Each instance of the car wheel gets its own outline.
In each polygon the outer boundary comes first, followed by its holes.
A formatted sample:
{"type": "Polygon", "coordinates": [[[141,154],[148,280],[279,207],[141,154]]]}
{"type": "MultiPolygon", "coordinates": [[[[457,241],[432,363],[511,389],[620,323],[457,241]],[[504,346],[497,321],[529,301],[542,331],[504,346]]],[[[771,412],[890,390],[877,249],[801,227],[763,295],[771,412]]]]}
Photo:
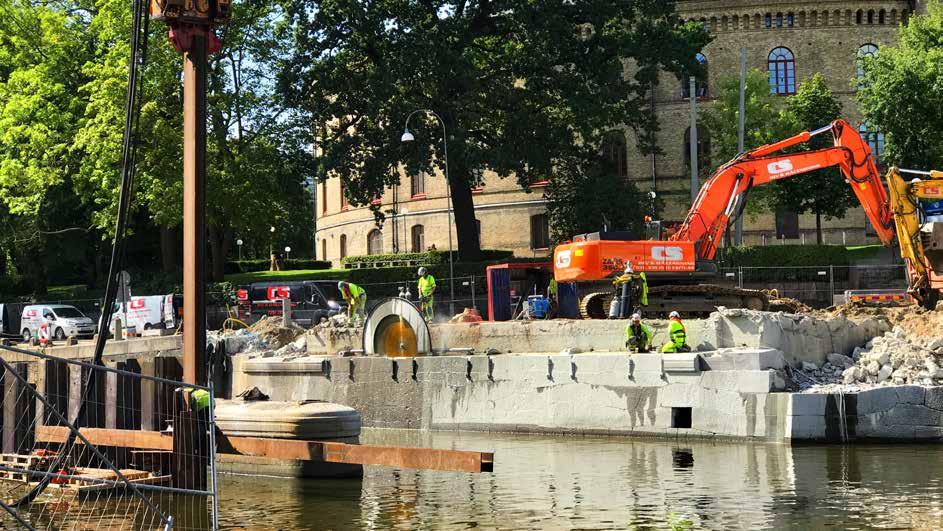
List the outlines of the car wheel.
{"type": "Polygon", "coordinates": [[[153,329],[153,325],[150,323],[146,323],[144,326],[144,330],[149,330],[153,329]]]}
{"type": "Polygon", "coordinates": [[[22,337],[24,341],[24,342],[28,342],[33,338],[29,329],[24,329],[22,332],[22,337]]]}
{"type": "Polygon", "coordinates": [[[55,330],[55,339],[60,340],[64,340],[66,339],[66,335],[63,329],[60,327],[55,330]]]}

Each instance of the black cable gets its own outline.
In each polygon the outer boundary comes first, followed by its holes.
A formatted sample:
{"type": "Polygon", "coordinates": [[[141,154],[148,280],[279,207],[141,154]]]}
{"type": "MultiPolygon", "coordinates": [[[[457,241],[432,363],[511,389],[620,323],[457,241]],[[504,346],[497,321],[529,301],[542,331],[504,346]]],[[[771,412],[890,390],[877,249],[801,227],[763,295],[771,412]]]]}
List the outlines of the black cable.
{"type": "MultiPolygon", "coordinates": [[[[149,26],[148,3],[144,0],[134,0],[132,11],[131,50],[129,65],[128,85],[125,104],[125,120],[122,150],[122,175],[114,239],[106,285],[105,295],[92,364],[103,366],[103,354],[117,291],[117,274],[122,268],[127,220],[135,171],[141,97],[138,84],[141,71],[146,61],[149,26]]],[[[82,394],[77,414],[72,422],[79,423],[84,415],[90,390],[96,383],[98,371],[89,370],[83,382],[82,394]]],[[[35,487],[12,505],[18,507],[31,502],[45,490],[52,478],[47,475],[35,487]]],[[[76,441],[75,431],[71,431],[50,469],[59,470],[76,441]]]]}

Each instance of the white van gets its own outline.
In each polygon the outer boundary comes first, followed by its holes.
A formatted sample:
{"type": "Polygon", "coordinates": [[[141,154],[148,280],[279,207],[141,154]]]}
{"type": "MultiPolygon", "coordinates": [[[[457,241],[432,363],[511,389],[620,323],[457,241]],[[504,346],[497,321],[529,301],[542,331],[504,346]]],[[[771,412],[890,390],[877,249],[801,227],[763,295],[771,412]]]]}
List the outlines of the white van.
{"type": "MultiPolygon", "coordinates": [[[[119,302],[114,307],[110,328],[113,335],[114,331],[114,319],[118,318],[122,321],[124,328],[134,326],[139,333],[144,330],[165,328],[165,322],[166,318],[165,307],[166,296],[159,295],[155,296],[133,296],[127,304],[126,313],[119,302]]],[[[169,327],[173,327],[172,320],[169,327]]]]}
{"type": "Polygon", "coordinates": [[[91,338],[95,333],[94,322],[75,307],[66,305],[27,305],[23,310],[21,318],[21,336],[25,342],[33,338],[38,338],[41,325],[46,324],[51,338],[62,340],[71,336],[91,338]]]}

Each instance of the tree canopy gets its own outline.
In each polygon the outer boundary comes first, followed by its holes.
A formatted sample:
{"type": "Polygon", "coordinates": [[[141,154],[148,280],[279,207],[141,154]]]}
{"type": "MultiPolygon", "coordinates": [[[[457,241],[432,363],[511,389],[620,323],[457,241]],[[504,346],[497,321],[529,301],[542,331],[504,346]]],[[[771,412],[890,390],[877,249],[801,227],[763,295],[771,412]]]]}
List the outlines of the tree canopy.
{"type": "Polygon", "coordinates": [[[857,97],[860,109],[867,119],[870,129],[884,132],[886,141],[883,159],[888,164],[920,169],[943,169],[943,109],[940,103],[943,99],[943,6],[938,2],[929,2],[927,15],[915,15],[900,29],[898,45],[882,47],[876,57],[862,59],[866,80],[859,89],[857,97]]]}
{"type": "Polygon", "coordinates": [[[697,71],[696,52],[709,40],[706,31],[698,25],[681,26],[672,2],[627,2],[616,0],[579,0],[571,2],[541,2],[532,0],[418,1],[291,0],[285,32],[292,37],[293,56],[281,72],[279,90],[289,102],[303,109],[321,131],[319,138],[321,178],[339,177],[352,204],[367,205],[387,187],[398,184],[401,168],[410,173],[445,169],[442,139],[438,123],[425,113],[410,123],[417,141],[404,146],[399,140],[408,115],[416,109],[430,109],[442,117],[447,134],[451,192],[461,258],[476,259],[480,251],[470,187],[481,172],[490,171],[502,177],[514,176],[525,190],[530,183],[554,177],[559,168],[579,168],[597,156],[603,136],[612,129],[625,127],[637,134],[645,153],[655,149],[653,139],[657,126],[647,105],[659,71],[697,71]]]}

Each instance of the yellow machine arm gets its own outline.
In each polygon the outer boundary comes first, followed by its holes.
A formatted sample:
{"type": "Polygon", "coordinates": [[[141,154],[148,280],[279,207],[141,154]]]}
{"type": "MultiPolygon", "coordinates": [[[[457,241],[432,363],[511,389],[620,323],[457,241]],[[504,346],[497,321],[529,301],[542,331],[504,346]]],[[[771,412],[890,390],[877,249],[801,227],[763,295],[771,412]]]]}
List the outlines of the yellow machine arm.
{"type": "Polygon", "coordinates": [[[934,241],[938,237],[937,230],[928,233],[933,250],[926,249],[921,231],[923,224],[920,214],[919,200],[943,200],[943,171],[925,171],[907,170],[891,167],[885,177],[888,186],[890,207],[894,218],[902,256],[908,268],[910,286],[909,291],[922,305],[933,310],[940,295],[939,277],[935,274],[934,261],[927,256],[929,252],[938,253],[943,243],[934,241]],[[909,181],[904,179],[903,174],[914,175],[913,179],[909,181]]]}

